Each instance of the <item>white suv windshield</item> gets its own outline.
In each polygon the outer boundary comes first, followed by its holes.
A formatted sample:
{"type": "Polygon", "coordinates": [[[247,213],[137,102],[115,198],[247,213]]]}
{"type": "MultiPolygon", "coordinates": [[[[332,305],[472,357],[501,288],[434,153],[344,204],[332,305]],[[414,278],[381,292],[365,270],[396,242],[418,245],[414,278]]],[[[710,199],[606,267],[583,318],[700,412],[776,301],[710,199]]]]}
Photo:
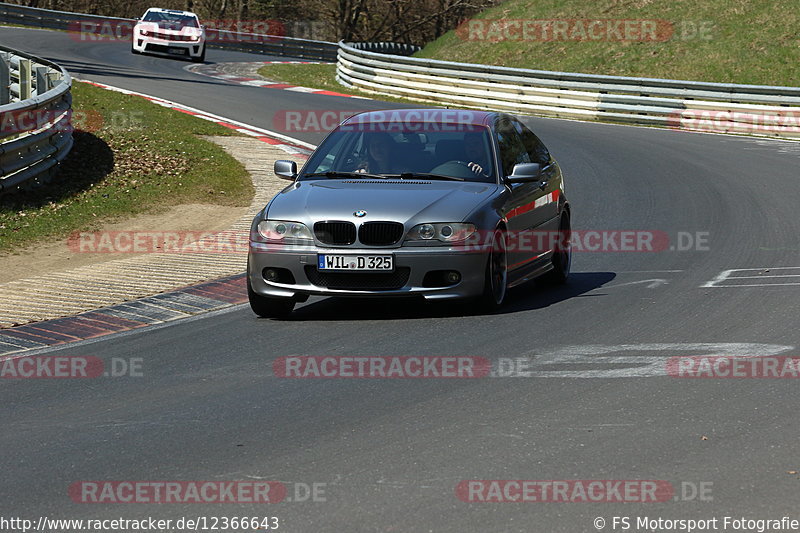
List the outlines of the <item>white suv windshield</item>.
{"type": "Polygon", "coordinates": [[[178,29],[184,27],[198,27],[197,19],[195,17],[188,15],[164,12],[149,11],[145,15],[142,20],[148,22],[155,22],[159,24],[159,26],[169,26],[178,29]]]}

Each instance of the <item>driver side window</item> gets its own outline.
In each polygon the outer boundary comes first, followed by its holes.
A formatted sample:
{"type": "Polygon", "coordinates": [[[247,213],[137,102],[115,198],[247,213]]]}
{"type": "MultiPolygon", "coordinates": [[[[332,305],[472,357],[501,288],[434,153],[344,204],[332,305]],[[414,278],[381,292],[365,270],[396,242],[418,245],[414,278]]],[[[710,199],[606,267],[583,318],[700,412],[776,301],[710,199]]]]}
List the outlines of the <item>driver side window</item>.
{"type": "Polygon", "coordinates": [[[531,160],[520,136],[508,120],[502,120],[497,127],[496,133],[500,154],[502,169],[504,176],[508,176],[512,174],[513,168],[516,164],[525,163],[530,163],[531,160]]]}
{"type": "Polygon", "coordinates": [[[533,162],[540,164],[542,168],[546,167],[550,162],[550,155],[547,149],[544,145],[534,133],[519,121],[515,121],[515,130],[519,133],[525,148],[533,162]]]}

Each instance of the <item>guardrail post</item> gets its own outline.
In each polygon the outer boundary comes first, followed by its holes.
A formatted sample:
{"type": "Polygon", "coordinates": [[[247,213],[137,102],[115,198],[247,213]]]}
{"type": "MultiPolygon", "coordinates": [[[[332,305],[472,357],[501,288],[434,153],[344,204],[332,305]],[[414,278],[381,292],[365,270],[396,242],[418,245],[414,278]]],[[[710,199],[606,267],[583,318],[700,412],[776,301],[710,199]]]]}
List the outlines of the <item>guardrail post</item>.
{"type": "Polygon", "coordinates": [[[49,84],[49,80],[47,74],[47,68],[42,66],[35,68],[36,90],[36,95],[40,95],[45,93],[50,89],[49,84]]]}
{"type": "Polygon", "coordinates": [[[6,59],[4,56],[0,56],[0,105],[7,104],[10,102],[10,70],[6,59]]]}
{"type": "Polygon", "coordinates": [[[48,72],[47,75],[48,80],[47,83],[48,90],[54,88],[61,80],[61,76],[59,72],[48,72]]]}
{"type": "Polygon", "coordinates": [[[25,100],[31,98],[32,81],[31,66],[31,59],[20,59],[19,64],[19,100],[25,100]]]}

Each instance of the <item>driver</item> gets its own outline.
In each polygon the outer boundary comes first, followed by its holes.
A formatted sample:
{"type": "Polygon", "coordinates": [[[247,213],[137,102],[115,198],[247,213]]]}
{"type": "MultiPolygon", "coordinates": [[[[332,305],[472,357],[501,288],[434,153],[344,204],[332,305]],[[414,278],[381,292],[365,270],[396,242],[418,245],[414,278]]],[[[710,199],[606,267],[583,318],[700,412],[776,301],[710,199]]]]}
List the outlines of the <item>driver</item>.
{"type": "Polygon", "coordinates": [[[367,147],[366,153],[367,157],[359,163],[357,172],[364,172],[376,174],[389,173],[393,171],[391,160],[392,150],[395,143],[389,134],[382,132],[373,132],[368,136],[366,141],[367,147]]]}
{"type": "Polygon", "coordinates": [[[470,159],[467,165],[475,174],[481,174],[490,175],[484,169],[489,170],[491,166],[487,153],[483,133],[477,132],[467,132],[464,137],[464,143],[465,151],[470,159]]]}

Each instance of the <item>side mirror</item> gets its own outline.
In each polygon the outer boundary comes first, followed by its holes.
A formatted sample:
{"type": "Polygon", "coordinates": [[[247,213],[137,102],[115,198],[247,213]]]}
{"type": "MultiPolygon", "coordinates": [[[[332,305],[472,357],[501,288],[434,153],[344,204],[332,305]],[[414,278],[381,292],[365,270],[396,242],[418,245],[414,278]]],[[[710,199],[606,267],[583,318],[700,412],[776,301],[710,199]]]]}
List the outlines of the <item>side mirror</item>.
{"type": "Polygon", "coordinates": [[[297,165],[294,161],[282,160],[277,160],[274,164],[274,173],[280,178],[292,181],[296,179],[297,175],[297,165]]]}
{"type": "Polygon", "coordinates": [[[537,163],[521,163],[514,166],[511,175],[507,177],[507,181],[511,183],[523,183],[540,181],[541,177],[541,165],[537,163]]]}

